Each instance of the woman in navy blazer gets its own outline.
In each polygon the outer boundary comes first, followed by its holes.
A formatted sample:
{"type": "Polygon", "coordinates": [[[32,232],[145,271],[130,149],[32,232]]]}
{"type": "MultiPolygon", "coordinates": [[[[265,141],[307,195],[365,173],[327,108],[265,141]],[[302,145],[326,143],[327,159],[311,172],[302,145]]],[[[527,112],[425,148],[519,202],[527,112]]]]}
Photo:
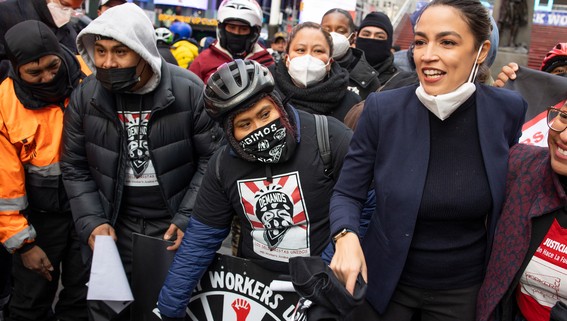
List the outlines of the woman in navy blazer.
{"type": "Polygon", "coordinates": [[[331,232],[337,249],[330,266],[352,294],[359,272],[368,283],[367,304],[353,312],[350,319],[410,321],[415,314],[420,314],[423,320],[474,320],[476,297],[482,280],[495,226],[503,203],[509,148],[518,142],[527,105],[519,95],[510,91],[474,84],[476,72],[485,59],[490,48],[490,22],[488,13],[477,0],[433,0],[423,12],[415,27],[414,57],[420,84],[369,96],[353,137],[331,203],[331,232]],[[370,185],[375,180],[377,206],[364,240],[357,238],[360,213],[370,185]]]}

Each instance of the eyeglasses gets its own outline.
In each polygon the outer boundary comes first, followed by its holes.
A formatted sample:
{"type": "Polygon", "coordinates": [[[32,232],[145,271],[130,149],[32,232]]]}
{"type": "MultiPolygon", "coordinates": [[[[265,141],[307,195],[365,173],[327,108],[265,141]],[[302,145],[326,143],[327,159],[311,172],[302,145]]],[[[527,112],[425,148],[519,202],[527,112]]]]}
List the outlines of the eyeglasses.
{"type": "Polygon", "coordinates": [[[556,108],[550,107],[547,111],[547,124],[549,128],[550,129],[556,132],[560,133],[567,129],[567,112],[564,112],[556,108]]]}

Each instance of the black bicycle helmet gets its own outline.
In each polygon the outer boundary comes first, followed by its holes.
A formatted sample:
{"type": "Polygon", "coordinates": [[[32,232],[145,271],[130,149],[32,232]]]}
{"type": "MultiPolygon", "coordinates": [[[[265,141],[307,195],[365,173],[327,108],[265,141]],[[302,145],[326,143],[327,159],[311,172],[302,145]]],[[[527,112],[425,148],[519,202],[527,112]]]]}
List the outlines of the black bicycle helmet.
{"type": "Polygon", "coordinates": [[[216,72],[212,74],[206,84],[204,94],[205,108],[210,117],[218,120],[233,110],[240,107],[246,107],[248,102],[262,93],[270,93],[273,91],[275,84],[274,78],[267,68],[253,60],[245,60],[237,59],[219,66],[216,72]]]}

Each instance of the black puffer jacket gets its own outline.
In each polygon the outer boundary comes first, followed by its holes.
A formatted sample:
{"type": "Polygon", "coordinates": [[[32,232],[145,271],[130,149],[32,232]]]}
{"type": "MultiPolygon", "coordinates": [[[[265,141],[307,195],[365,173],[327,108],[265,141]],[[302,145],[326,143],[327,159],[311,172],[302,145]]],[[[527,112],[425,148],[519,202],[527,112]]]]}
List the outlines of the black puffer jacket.
{"type": "MultiPolygon", "coordinates": [[[[114,95],[102,87],[94,76],[90,76],[82,83],[80,88],[74,92],[65,114],[61,166],[65,187],[69,197],[77,231],[83,241],[87,241],[94,228],[105,223],[115,224],[120,207],[127,162],[127,140],[125,131],[117,116],[114,95]]],[[[150,156],[155,168],[161,192],[172,216],[172,222],[184,232],[208,160],[221,143],[222,135],[220,128],[208,116],[204,110],[202,90],[204,84],[194,74],[184,69],[165,63],[162,59],[161,80],[157,88],[144,96],[144,104],[151,105],[151,114],[148,125],[148,141],[150,156]]]]}

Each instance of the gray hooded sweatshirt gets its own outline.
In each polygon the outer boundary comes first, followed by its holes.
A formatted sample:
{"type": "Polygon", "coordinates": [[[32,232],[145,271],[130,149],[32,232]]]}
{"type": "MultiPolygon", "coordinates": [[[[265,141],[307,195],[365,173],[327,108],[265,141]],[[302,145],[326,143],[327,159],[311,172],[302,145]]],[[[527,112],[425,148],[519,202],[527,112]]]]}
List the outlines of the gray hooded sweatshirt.
{"type": "Polygon", "coordinates": [[[123,44],[138,54],[141,58],[147,62],[152,69],[153,75],[146,84],[135,92],[137,94],[143,94],[151,92],[156,88],[160,81],[162,60],[156,45],[156,39],[153,25],[148,17],[141,8],[132,3],[128,3],[107,9],[102,15],[95,19],[86,27],[80,32],[77,38],[77,47],[79,52],[84,60],[96,76],[96,67],[94,61],[94,46],[97,35],[109,37],[123,44]]]}

